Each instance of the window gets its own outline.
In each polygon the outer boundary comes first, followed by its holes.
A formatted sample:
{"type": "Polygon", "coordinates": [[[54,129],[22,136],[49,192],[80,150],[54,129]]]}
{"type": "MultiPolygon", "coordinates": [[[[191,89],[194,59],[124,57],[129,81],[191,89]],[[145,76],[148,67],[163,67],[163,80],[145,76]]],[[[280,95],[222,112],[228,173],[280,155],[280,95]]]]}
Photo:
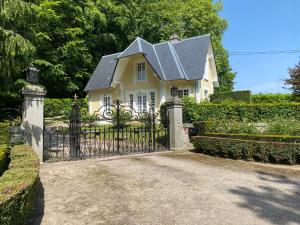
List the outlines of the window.
{"type": "Polygon", "coordinates": [[[133,108],[134,104],[133,106],[134,99],[133,98],[133,94],[130,94],[129,97],[129,103],[132,110],[133,108]]]}
{"type": "Polygon", "coordinates": [[[150,101],[151,107],[154,107],[155,109],[155,92],[150,92],[150,101]]]}
{"type": "Polygon", "coordinates": [[[105,111],[110,110],[111,104],[111,96],[108,95],[104,95],[104,109],[105,111]]]}
{"type": "Polygon", "coordinates": [[[147,109],[147,101],[146,94],[141,94],[137,96],[137,101],[138,111],[141,112],[146,111],[147,109]]]}
{"type": "Polygon", "coordinates": [[[178,91],[178,97],[181,98],[184,96],[188,96],[189,94],[189,90],[187,89],[181,89],[179,90],[178,91]]]}
{"type": "Polygon", "coordinates": [[[145,63],[143,62],[139,63],[137,65],[137,81],[145,81],[146,79],[145,63]]]}
{"type": "Polygon", "coordinates": [[[204,98],[208,100],[209,98],[209,91],[206,89],[204,89],[204,98]]]}

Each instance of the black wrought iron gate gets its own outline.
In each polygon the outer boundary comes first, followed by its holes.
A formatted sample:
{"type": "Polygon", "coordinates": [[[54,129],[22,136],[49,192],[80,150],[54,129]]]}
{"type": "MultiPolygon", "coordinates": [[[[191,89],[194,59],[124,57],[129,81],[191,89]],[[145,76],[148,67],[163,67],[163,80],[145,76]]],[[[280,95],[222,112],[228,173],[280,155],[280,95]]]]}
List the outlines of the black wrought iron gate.
{"type": "Polygon", "coordinates": [[[69,119],[66,127],[44,127],[44,156],[45,160],[67,160],[88,158],[107,157],[115,155],[119,155],[139,153],[146,153],[167,150],[169,149],[169,123],[168,114],[160,115],[154,112],[154,108],[151,106],[149,112],[138,112],[133,108],[127,105],[122,104],[120,100],[116,100],[111,104],[101,106],[92,116],[81,116],[78,101],[75,100],[70,111],[69,119]]]}

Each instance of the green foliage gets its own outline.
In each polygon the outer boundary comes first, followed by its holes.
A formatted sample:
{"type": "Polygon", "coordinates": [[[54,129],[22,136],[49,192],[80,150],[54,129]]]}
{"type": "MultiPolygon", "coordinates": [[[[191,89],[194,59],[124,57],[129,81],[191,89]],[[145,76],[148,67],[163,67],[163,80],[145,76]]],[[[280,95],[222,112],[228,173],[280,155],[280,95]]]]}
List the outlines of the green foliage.
{"type": "Polygon", "coordinates": [[[196,102],[195,98],[185,96],[185,97],[182,98],[183,108],[183,122],[186,123],[190,123],[195,121],[199,121],[198,108],[198,104],[196,102]]]}
{"type": "Polygon", "coordinates": [[[253,140],[258,141],[277,142],[296,143],[300,143],[300,136],[279,135],[275,135],[259,134],[250,134],[240,133],[242,134],[237,133],[233,134],[223,133],[206,133],[205,136],[216,137],[234,139],[253,140]]]}
{"type": "Polygon", "coordinates": [[[255,95],[251,95],[251,102],[254,103],[277,103],[292,102],[293,100],[293,96],[290,94],[253,94],[255,95]]]}
{"type": "Polygon", "coordinates": [[[205,121],[227,121],[254,122],[259,122],[272,121],[276,119],[295,120],[300,120],[300,103],[295,103],[291,102],[287,103],[261,103],[257,104],[235,103],[222,103],[218,104],[212,103],[203,103],[197,104],[193,98],[187,98],[183,100],[184,107],[183,114],[184,122],[205,121]]]}
{"type": "Polygon", "coordinates": [[[58,0],[54,1],[44,0],[25,1],[21,0],[5,0],[0,10],[0,57],[1,77],[0,92],[19,93],[17,82],[25,78],[25,68],[32,62],[40,71],[40,83],[47,88],[49,98],[56,98],[69,97],[76,92],[81,96],[85,95],[83,89],[95,67],[103,55],[123,51],[138,35],[153,43],[168,40],[173,33],[177,33],[182,38],[210,33],[215,54],[217,70],[221,87],[217,91],[231,91],[233,86],[233,80],[235,76],[229,65],[227,52],[222,45],[222,36],[227,27],[227,22],[218,15],[223,5],[219,2],[214,3],[210,0],[189,0],[185,1],[174,0],[171,5],[169,0],[151,0],[147,1],[133,0],[117,1],[113,0],[99,1],[88,0],[84,1],[68,0],[58,0]]]}
{"type": "Polygon", "coordinates": [[[8,152],[7,145],[0,145],[0,178],[2,174],[6,169],[7,169],[9,160],[8,159],[8,152]]]}
{"type": "MultiPolygon", "coordinates": [[[[44,104],[44,114],[46,118],[49,117],[64,116],[68,116],[72,106],[74,100],[70,98],[60,99],[54,99],[46,98],[44,104]]],[[[84,99],[79,99],[79,105],[81,112],[82,115],[84,115],[88,114],[88,102],[86,98],[82,98],[84,99]]]]}
{"type": "Polygon", "coordinates": [[[194,122],[194,126],[199,129],[199,134],[204,134],[213,132],[216,133],[222,133],[233,134],[237,133],[250,134],[256,134],[261,132],[256,128],[255,124],[242,122],[232,121],[196,121],[198,122],[194,122]]]}
{"type": "Polygon", "coordinates": [[[7,144],[8,144],[9,135],[8,131],[8,127],[9,127],[8,121],[3,121],[5,122],[0,122],[0,145],[7,144]]]}
{"type": "Polygon", "coordinates": [[[289,78],[285,80],[285,84],[289,86],[291,91],[292,91],[293,95],[293,99],[296,101],[300,101],[300,60],[299,62],[294,68],[290,68],[289,71],[290,78],[289,76],[289,78]]]}
{"type": "Polygon", "coordinates": [[[257,161],[274,163],[287,164],[296,164],[300,163],[300,144],[291,143],[269,142],[265,142],[249,140],[229,139],[225,138],[213,137],[204,137],[200,136],[193,138],[193,143],[197,151],[205,154],[227,158],[249,160],[253,160],[257,161]]]}
{"type": "Polygon", "coordinates": [[[130,122],[131,117],[132,119],[132,114],[129,112],[122,109],[121,108],[118,115],[117,112],[115,109],[111,109],[111,112],[109,109],[108,113],[108,117],[109,115],[112,121],[113,127],[118,128],[116,127],[123,128],[126,126],[126,123],[130,122]]]}
{"type": "Polygon", "coordinates": [[[7,225],[17,225],[26,224],[28,216],[31,210],[36,189],[38,180],[39,166],[39,161],[37,157],[33,151],[29,146],[24,145],[20,145],[14,147],[11,152],[11,161],[8,168],[0,178],[0,224],[7,225]]]}
{"type": "Polygon", "coordinates": [[[247,91],[249,90],[245,91],[241,91],[229,92],[219,93],[215,93],[211,95],[210,94],[210,98],[211,102],[218,103],[226,101],[239,102],[241,102],[250,103],[251,93],[251,91],[247,91]]]}
{"type": "Polygon", "coordinates": [[[32,8],[34,1],[29,2],[21,0],[2,0],[0,8],[0,64],[1,72],[0,76],[1,80],[0,87],[0,92],[16,93],[20,90],[16,90],[15,83],[18,79],[24,78],[24,71],[34,56],[36,49],[32,42],[35,19],[35,15],[32,8]]]}
{"type": "Polygon", "coordinates": [[[264,134],[287,135],[300,135],[300,122],[291,120],[281,120],[277,120],[271,121],[267,123],[263,123],[263,129],[257,128],[262,125],[260,124],[245,122],[241,122],[229,120],[230,121],[198,121],[193,123],[195,127],[199,129],[199,135],[210,133],[238,134],[264,134]]]}
{"type": "Polygon", "coordinates": [[[270,123],[268,127],[266,132],[270,134],[275,134],[294,135],[300,135],[300,121],[284,120],[277,120],[279,121],[274,121],[270,123]]]}

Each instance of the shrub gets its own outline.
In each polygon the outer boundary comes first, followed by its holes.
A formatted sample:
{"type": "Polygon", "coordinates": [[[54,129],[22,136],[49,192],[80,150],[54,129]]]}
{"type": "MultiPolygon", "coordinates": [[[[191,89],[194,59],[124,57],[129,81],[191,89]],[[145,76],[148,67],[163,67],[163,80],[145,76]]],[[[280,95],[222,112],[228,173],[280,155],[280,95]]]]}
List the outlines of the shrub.
{"type": "Polygon", "coordinates": [[[226,138],[236,139],[251,140],[260,141],[277,142],[296,143],[300,143],[300,136],[296,136],[280,135],[272,135],[254,134],[237,134],[219,133],[205,133],[205,136],[215,137],[226,138]]]}
{"type": "MultiPolygon", "coordinates": [[[[7,92],[0,92],[0,97],[1,101],[0,102],[0,109],[7,108],[16,108],[20,106],[22,102],[22,100],[21,95],[17,93],[7,92]]],[[[2,119],[2,117],[0,114],[0,119],[2,119]]]]}
{"type": "Polygon", "coordinates": [[[255,95],[251,95],[251,102],[254,103],[276,103],[289,102],[293,102],[293,96],[290,94],[253,94],[255,95]]]}
{"type": "Polygon", "coordinates": [[[0,224],[7,225],[14,225],[25,224],[26,222],[32,206],[34,195],[37,186],[39,169],[39,161],[37,157],[30,147],[25,145],[20,145],[14,147],[11,152],[11,161],[8,168],[0,178],[0,224]]]}
{"type": "Polygon", "coordinates": [[[250,123],[233,121],[198,121],[193,123],[194,127],[198,128],[199,132],[199,136],[200,135],[208,133],[234,133],[255,134],[260,133],[260,132],[256,127],[254,124],[250,123]]]}
{"type": "Polygon", "coordinates": [[[199,120],[198,117],[199,117],[198,112],[198,104],[196,102],[195,98],[191,97],[184,97],[182,98],[183,108],[183,121],[184,123],[188,123],[193,122],[199,120]]]}
{"type": "Polygon", "coordinates": [[[8,163],[8,155],[7,146],[5,145],[0,145],[0,176],[1,176],[3,172],[7,169],[8,163]]]}
{"type": "Polygon", "coordinates": [[[300,144],[290,143],[271,142],[267,142],[248,140],[232,139],[213,137],[198,136],[193,138],[193,143],[197,151],[205,154],[227,158],[249,160],[253,160],[257,161],[266,162],[286,164],[295,164],[300,163],[300,144]]]}
{"type": "Polygon", "coordinates": [[[0,145],[5,144],[9,143],[8,142],[9,135],[8,131],[8,127],[9,125],[7,121],[3,122],[0,122],[0,145]]]}
{"type": "MultiPolygon", "coordinates": [[[[64,116],[68,116],[71,109],[73,103],[73,99],[69,98],[59,99],[51,99],[47,98],[45,99],[44,110],[44,115],[47,119],[47,117],[64,116]]],[[[82,99],[79,99],[79,104],[81,112],[83,115],[87,114],[88,110],[88,102],[86,98],[82,99]]]]}
{"type": "Polygon", "coordinates": [[[241,102],[250,103],[251,95],[251,91],[247,90],[245,91],[240,91],[221,93],[215,93],[211,95],[210,96],[210,101],[212,102],[219,103],[225,101],[241,102]]]}
{"type": "Polygon", "coordinates": [[[284,120],[278,120],[280,121],[275,121],[270,123],[268,127],[266,132],[270,134],[277,134],[294,135],[300,135],[300,121],[291,121],[287,120],[283,121],[284,120]]]}
{"type": "Polygon", "coordinates": [[[300,120],[300,103],[264,103],[256,104],[236,103],[232,103],[228,104],[224,103],[217,104],[211,103],[202,103],[198,104],[188,101],[187,105],[185,100],[184,103],[183,118],[185,118],[184,122],[203,121],[220,121],[233,120],[243,122],[245,121],[250,122],[259,122],[272,121],[275,119],[296,120],[300,120]]]}

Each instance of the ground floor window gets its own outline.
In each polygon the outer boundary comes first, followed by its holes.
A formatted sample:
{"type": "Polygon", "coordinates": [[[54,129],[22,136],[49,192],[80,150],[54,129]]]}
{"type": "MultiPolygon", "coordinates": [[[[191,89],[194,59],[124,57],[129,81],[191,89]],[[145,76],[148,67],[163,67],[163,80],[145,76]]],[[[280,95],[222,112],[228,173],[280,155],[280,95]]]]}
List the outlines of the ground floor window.
{"type": "Polygon", "coordinates": [[[150,92],[150,101],[151,107],[155,107],[155,92],[150,92]]]}
{"type": "Polygon", "coordinates": [[[187,89],[179,89],[178,92],[178,97],[181,98],[184,96],[188,96],[189,94],[189,90],[187,89]]]}
{"type": "Polygon", "coordinates": [[[129,97],[129,104],[132,109],[133,109],[134,105],[134,98],[133,94],[130,94],[129,97]]]}
{"type": "Polygon", "coordinates": [[[138,94],[137,97],[137,108],[139,112],[147,111],[147,98],[146,94],[138,94]]]}
{"type": "Polygon", "coordinates": [[[144,112],[149,111],[152,106],[154,106],[155,109],[156,101],[156,92],[153,90],[146,90],[143,92],[138,91],[130,92],[127,95],[127,101],[126,99],[128,106],[132,109],[133,109],[138,112],[144,112]]]}
{"type": "Polygon", "coordinates": [[[111,95],[104,95],[104,109],[105,111],[110,110],[111,106],[111,95]]]}
{"type": "Polygon", "coordinates": [[[204,89],[204,97],[207,101],[209,98],[209,91],[206,89],[204,89]]]}

